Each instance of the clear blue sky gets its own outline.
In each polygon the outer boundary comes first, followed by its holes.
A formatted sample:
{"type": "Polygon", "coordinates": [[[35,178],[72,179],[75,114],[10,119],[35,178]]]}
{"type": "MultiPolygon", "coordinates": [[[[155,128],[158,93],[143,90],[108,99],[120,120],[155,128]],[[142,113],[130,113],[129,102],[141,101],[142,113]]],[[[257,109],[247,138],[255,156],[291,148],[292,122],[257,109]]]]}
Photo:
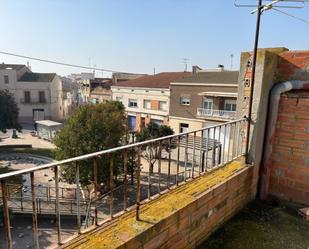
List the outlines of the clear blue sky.
{"type": "MultiPolygon", "coordinates": [[[[239,56],[241,51],[252,50],[256,16],[249,13],[251,9],[243,8],[235,8],[232,0],[80,0],[0,0],[1,4],[0,21],[0,51],[4,51],[71,63],[86,65],[91,65],[123,71],[128,71],[146,73],[152,73],[155,66],[157,72],[164,71],[179,71],[183,69],[182,57],[190,58],[189,66],[196,64],[204,68],[215,68],[219,63],[230,67],[230,54],[234,54],[234,68],[239,68],[239,56]]],[[[285,46],[292,50],[300,50],[309,49],[309,25],[272,11],[264,14],[262,20],[260,46],[265,47],[285,46]]],[[[56,72],[62,75],[81,71],[72,68],[40,63],[32,61],[31,65],[33,71],[44,72],[56,72]]],[[[26,63],[26,60],[0,55],[0,62],[13,63],[26,63]]],[[[301,17],[309,19],[309,3],[305,9],[288,11],[301,17]]]]}

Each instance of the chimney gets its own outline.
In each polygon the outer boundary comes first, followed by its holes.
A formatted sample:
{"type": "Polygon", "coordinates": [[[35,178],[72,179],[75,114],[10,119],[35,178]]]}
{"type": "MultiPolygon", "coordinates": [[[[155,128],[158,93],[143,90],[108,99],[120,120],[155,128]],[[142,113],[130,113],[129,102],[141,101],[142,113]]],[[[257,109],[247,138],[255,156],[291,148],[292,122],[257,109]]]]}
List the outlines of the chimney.
{"type": "Polygon", "coordinates": [[[220,71],[224,71],[224,65],[220,64],[219,63],[218,68],[220,71]]]}

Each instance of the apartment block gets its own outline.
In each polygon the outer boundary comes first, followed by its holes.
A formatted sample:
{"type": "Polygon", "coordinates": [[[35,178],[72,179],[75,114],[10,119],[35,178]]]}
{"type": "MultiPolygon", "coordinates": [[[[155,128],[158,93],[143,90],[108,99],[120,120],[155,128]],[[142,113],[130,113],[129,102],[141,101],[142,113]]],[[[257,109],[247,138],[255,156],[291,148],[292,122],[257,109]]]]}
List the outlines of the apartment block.
{"type": "Polygon", "coordinates": [[[202,70],[198,71],[194,70],[191,76],[173,81],[170,85],[170,114],[169,123],[175,132],[186,132],[233,120],[236,115],[236,105],[238,86],[238,71],[227,71],[222,68],[211,70],[202,70]]]}
{"type": "Polygon", "coordinates": [[[139,131],[151,121],[152,121],[160,125],[162,124],[169,125],[170,89],[170,82],[190,75],[190,73],[182,72],[166,72],[154,75],[150,75],[127,81],[115,84],[111,87],[113,100],[123,102],[127,112],[129,125],[132,130],[139,131]]]}

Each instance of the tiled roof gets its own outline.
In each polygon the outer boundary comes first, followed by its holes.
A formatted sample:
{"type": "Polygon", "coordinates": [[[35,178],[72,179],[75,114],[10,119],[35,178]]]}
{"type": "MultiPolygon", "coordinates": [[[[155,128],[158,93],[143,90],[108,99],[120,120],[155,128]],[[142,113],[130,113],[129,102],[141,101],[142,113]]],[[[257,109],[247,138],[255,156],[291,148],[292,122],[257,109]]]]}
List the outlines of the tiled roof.
{"type": "Polygon", "coordinates": [[[19,64],[7,64],[1,63],[0,66],[0,70],[7,69],[19,70],[24,67],[26,67],[25,65],[19,64]]]}
{"type": "Polygon", "coordinates": [[[149,75],[141,77],[136,79],[120,82],[114,86],[134,87],[151,88],[169,88],[171,82],[174,81],[181,79],[186,76],[188,76],[192,73],[186,72],[163,72],[165,73],[161,73],[154,75],[149,75]]]}
{"type": "Polygon", "coordinates": [[[26,72],[19,80],[19,81],[32,82],[51,82],[54,78],[57,75],[54,73],[38,73],[26,72]]]}
{"type": "Polygon", "coordinates": [[[200,72],[188,77],[183,78],[178,80],[174,80],[173,82],[178,83],[205,83],[212,84],[210,83],[219,84],[238,84],[238,79],[239,71],[223,71],[221,72],[200,72]]]}

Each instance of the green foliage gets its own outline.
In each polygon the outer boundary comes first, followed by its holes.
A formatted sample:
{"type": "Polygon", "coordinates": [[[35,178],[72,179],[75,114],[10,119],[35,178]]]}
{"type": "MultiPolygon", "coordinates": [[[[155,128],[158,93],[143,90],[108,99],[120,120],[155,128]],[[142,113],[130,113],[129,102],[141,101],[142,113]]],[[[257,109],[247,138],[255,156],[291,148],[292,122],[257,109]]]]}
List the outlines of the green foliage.
{"type": "MultiPolygon", "coordinates": [[[[66,122],[64,127],[56,136],[54,142],[57,147],[55,150],[55,157],[59,160],[82,155],[91,153],[119,146],[122,139],[126,133],[126,118],[123,105],[119,102],[110,102],[99,104],[92,104],[80,107],[70,117],[66,122]]],[[[93,177],[92,160],[80,161],[80,180],[82,185],[87,186],[92,182],[93,177]]],[[[107,183],[109,176],[109,168],[110,156],[103,156],[97,159],[98,171],[98,179],[100,183],[107,183]]],[[[62,176],[67,182],[72,183],[75,181],[75,168],[72,165],[62,168],[62,176]]],[[[115,175],[117,175],[122,163],[120,152],[113,154],[114,165],[113,170],[115,175]]]]}
{"type": "Polygon", "coordinates": [[[19,131],[21,131],[21,126],[18,121],[19,110],[14,98],[14,96],[7,90],[0,90],[0,131],[4,132],[8,129],[15,129],[19,131]]]}
{"type": "MultiPolygon", "coordinates": [[[[142,131],[136,134],[136,141],[139,142],[153,139],[170,135],[174,134],[174,133],[173,129],[168,126],[164,125],[161,126],[153,122],[150,122],[142,131]]],[[[152,143],[141,147],[143,157],[149,162],[150,166],[150,172],[153,172],[153,168],[154,164],[159,157],[160,149],[159,143],[157,141],[156,143],[152,143]]],[[[168,151],[173,148],[171,143],[170,145],[168,140],[165,140],[161,142],[162,148],[168,151]]]]}

